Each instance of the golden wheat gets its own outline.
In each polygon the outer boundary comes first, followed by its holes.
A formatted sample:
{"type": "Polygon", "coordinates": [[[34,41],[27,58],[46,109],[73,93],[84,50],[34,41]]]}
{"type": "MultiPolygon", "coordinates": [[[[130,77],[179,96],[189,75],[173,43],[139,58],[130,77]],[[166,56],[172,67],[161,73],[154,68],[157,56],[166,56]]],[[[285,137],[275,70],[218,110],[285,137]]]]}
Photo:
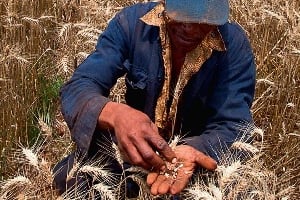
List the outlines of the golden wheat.
{"type": "MultiPolygon", "coordinates": [[[[11,174],[23,174],[24,183],[32,183],[23,188],[30,192],[23,192],[12,194],[7,186],[1,189],[1,195],[8,195],[7,199],[15,197],[24,198],[48,199],[57,197],[50,184],[52,178],[51,167],[56,162],[73,150],[68,128],[61,118],[56,115],[59,111],[50,116],[48,105],[39,102],[45,96],[41,91],[45,90],[42,77],[50,81],[59,78],[68,79],[76,66],[83,61],[94,48],[96,40],[96,35],[101,33],[112,16],[123,7],[138,1],[94,1],[82,0],[58,1],[46,0],[38,3],[30,0],[19,1],[13,0],[0,0],[0,89],[2,114],[0,143],[1,155],[0,171],[5,181],[1,185],[5,185],[6,181],[13,180],[11,174]],[[27,147],[23,147],[27,156],[20,152],[11,157],[11,150],[17,145],[17,141],[24,141],[23,146],[31,142],[36,136],[33,127],[39,127],[42,134],[40,138],[46,137],[47,141],[37,150],[27,147]],[[46,120],[35,113],[40,113],[51,118],[46,120]],[[30,191],[25,188],[33,186],[30,191]]],[[[247,1],[237,0],[231,2],[231,20],[240,23],[244,27],[253,47],[257,64],[257,76],[256,97],[253,103],[252,112],[257,125],[260,129],[244,126],[244,129],[252,130],[256,139],[254,148],[243,144],[243,140],[236,144],[234,151],[239,150],[249,151],[258,156],[246,163],[240,162],[240,168],[236,167],[238,160],[234,160],[232,154],[223,160],[218,169],[236,168],[229,172],[239,180],[229,184],[224,183],[229,192],[219,187],[217,180],[210,177],[210,185],[205,185],[200,174],[196,183],[187,188],[186,199],[219,199],[221,190],[224,199],[241,197],[245,199],[299,199],[300,195],[300,152],[300,113],[300,86],[299,69],[300,61],[300,2],[296,0],[283,0],[273,1],[251,0],[247,1]],[[252,192],[248,195],[242,192],[250,188],[252,192]]],[[[111,98],[119,102],[124,102],[124,95],[125,87],[123,78],[112,91],[111,98]]],[[[116,146],[110,149],[110,156],[117,156],[119,163],[122,164],[121,154],[116,146]]],[[[78,193],[74,196],[72,192],[61,199],[81,199],[85,194],[78,193]]],[[[219,171],[217,175],[221,181],[223,172],[219,171]]],[[[52,102],[54,108],[58,107],[56,102],[52,102]]]]}

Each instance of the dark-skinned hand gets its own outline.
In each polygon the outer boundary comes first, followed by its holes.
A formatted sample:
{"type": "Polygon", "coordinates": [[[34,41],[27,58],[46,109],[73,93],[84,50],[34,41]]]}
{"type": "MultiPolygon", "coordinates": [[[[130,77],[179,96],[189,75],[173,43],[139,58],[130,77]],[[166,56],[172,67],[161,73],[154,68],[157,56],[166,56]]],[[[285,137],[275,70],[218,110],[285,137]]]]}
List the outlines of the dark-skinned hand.
{"type": "Polygon", "coordinates": [[[142,167],[145,169],[159,169],[163,167],[165,163],[161,157],[156,154],[156,151],[169,162],[172,162],[176,156],[174,151],[170,148],[166,141],[159,135],[158,129],[154,123],[150,119],[147,115],[124,104],[112,102],[108,102],[104,107],[101,113],[98,120],[98,124],[100,128],[109,128],[113,129],[116,136],[118,142],[118,146],[125,155],[129,160],[131,164],[142,167]]]}
{"type": "Polygon", "coordinates": [[[151,188],[151,193],[154,195],[160,195],[164,194],[169,193],[174,195],[179,193],[185,188],[189,181],[193,173],[197,166],[200,166],[209,170],[213,170],[217,168],[217,164],[215,160],[207,156],[201,152],[190,146],[186,145],[180,145],[175,147],[175,152],[177,159],[178,165],[177,163],[178,169],[177,174],[175,178],[172,176],[167,176],[163,173],[156,171],[150,172],[147,177],[147,183],[151,188]]]}

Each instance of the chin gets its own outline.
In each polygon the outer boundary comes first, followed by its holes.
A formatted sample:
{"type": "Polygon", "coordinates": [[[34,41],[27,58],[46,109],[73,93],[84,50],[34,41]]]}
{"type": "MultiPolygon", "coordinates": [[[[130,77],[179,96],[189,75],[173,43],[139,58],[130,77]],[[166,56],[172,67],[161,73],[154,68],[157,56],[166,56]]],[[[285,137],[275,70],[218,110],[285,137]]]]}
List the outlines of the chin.
{"type": "Polygon", "coordinates": [[[180,49],[188,52],[191,51],[196,48],[198,44],[192,43],[182,43],[180,44],[176,47],[180,49]]]}

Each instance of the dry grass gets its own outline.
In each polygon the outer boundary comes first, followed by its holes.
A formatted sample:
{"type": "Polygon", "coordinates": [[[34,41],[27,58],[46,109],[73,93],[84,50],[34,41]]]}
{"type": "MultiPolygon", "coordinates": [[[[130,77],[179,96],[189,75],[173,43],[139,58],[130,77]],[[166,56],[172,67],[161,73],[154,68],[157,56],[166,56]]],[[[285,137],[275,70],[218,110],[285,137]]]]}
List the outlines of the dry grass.
{"type": "MultiPolygon", "coordinates": [[[[91,52],[98,37],[113,14],[126,5],[133,4],[133,0],[121,1],[101,0],[91,1],[83,0],[55,1],[51,0],[37,1],[0,0],[0,92],[1,98],[0,103],[2,120],[0,122],[0,159],[0,178],[6,180],[1,185],[1,199],[11,199],[13,195],[17,195],[19,200],[28,197],[40,199],[58,198],[50,185],[51,175],[50,170],[56,162],[72,150],[72,145],[65,125],[58,111],[57,91],[62,82],[70,76],[76,66],[91,52]],[[13,150],[21,142],[23,147],[15,155],[13,150]],[[41,146],[32,148],[32,142],[37,140],[41,146]]],[[[210,184],[203,184],[203,174],[195,179],[194,183],[186,190],[186,199],[234,199],[240,195],[245,199],[287,199],[299,199],[300,195],[300,147],[300,97],[300,2],[296,0],[282,0],[274,1],[251,0],[247,1],[238,0],[231,1],[232,11],[231,20],[237,21],[245,28],[253,47],[257,64],[257,86],[256,95],[252,110],[256,125],[264,130],[264,135],[257,134],[261,141],[256,147],[249,146],[241,142],[235,143],[234,148],[251,152],[254,157],[246,164],[233,159],[225,160],[214,176],[210,176],[210,184]],[[252,197],[245,195],[246,188],[252,191],[252,197]]],[[[123,98],[124,86],[113,88],[113,99],[120,102],[123,98]]],[[[98,192],[109,195],[112,188],[99,185],[92,189],[104,189],[98,192]]],[[[101,172],[102,168],[96,169],[92,165],[83,169],[90,169],[92,173],[101,172]]],[[[143,192],[147,199],[155,198],[150,196],[145,188],[143,192]]],[[[139,182],[142,176],[135,176],[134,180],[139,182]]],[[[69,199],[67,193],[62,199],[69,199]]]]}

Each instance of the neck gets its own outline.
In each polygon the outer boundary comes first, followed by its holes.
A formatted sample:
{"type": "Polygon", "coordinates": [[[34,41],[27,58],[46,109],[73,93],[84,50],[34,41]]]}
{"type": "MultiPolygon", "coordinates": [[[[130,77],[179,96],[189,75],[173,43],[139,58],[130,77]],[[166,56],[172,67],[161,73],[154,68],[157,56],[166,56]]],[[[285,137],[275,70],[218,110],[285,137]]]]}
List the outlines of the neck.
{"type": "Polygon", "coordinates": [[[178,77],[182,67],[184,63],[187,52],[187,51],[177,48],[172,47],[171,51],[172,69],[172,76],[173,82],[175,79],[176,81],[178,77]]]}

